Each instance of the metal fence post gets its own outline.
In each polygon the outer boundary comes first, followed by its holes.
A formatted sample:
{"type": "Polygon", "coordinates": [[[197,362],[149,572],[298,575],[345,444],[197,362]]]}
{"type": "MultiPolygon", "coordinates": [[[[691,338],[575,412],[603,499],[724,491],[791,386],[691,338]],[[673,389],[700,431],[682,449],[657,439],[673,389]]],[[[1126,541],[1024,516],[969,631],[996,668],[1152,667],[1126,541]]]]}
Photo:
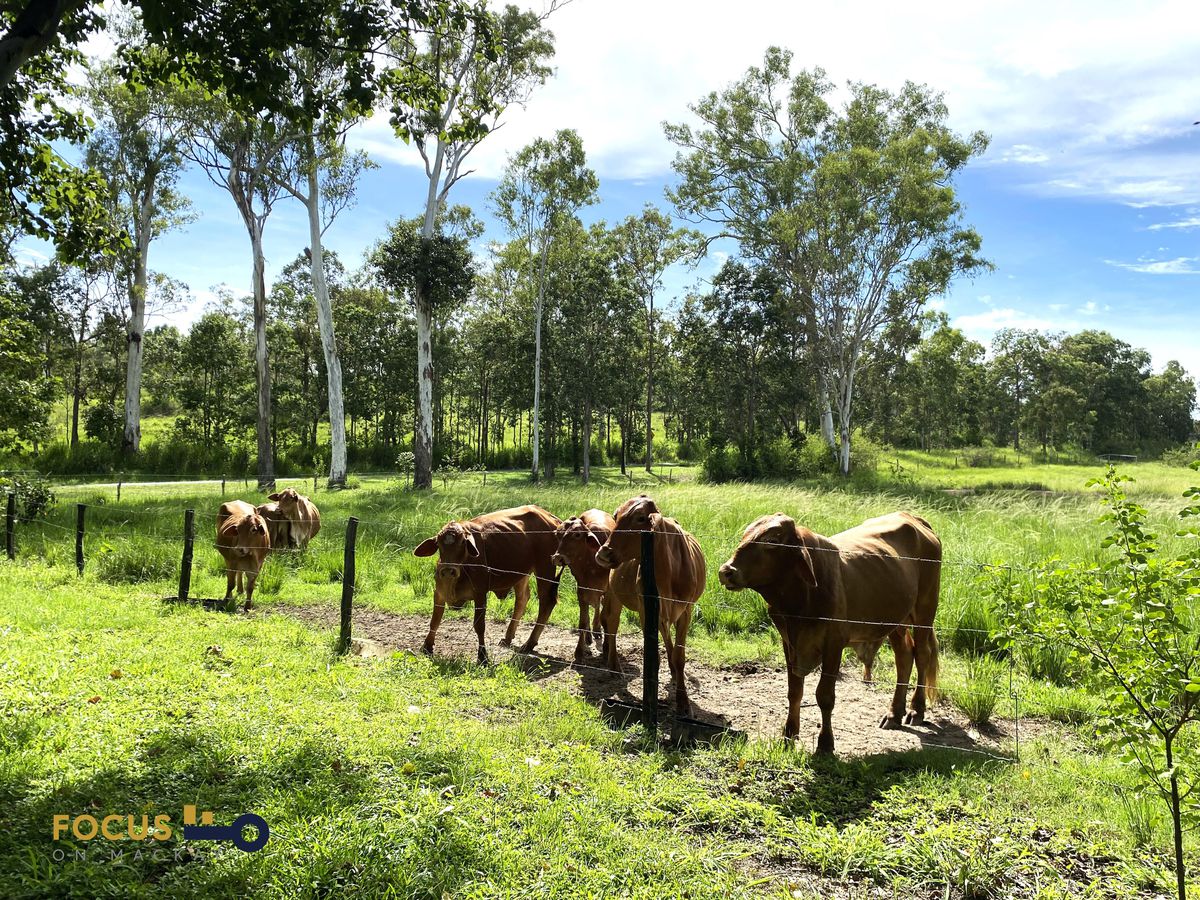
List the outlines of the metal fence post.
{"type": "Polygon", "coordinates": [[[7,498],[6,515],[6,553],[9,560],[15,560],[15,530],[16,508],[16,496],[14,492],[8,492],[7,498]]]}
{"type": "Polygon", "coordinates": [[[642,532],[641,559],[641,572],[643,600],[643,632],[644,642],[643,665],[643,721],[648,733],[656,734],[658,721],[657,711],[659,680],[659,609],[660,601],[656,581],[654,562],[654,535],[652,529],[642,532]]]}
{"type": "Polygon", "coordinates": [[[194,509],[185,509],[184,524],[184,546],[181,564],[178,594],[178,599],[182,602],[188,600],[190,589],[190,582],[193,558],[194,536],[194,509]]]}
{"type": "Polygon", "coordinates": [[[221,480],[221,496],[224,497],[226,492],[226,478],[224,475],[221,480]]]}
{"type": "Polygon", "coordinates": [[[85,524],[85,515],[86,505],[79,502],[76,506],[76,563],[78,574],[81,578],[84,572],[84,546],[85,524]]]}
{"type": "Polygon", "coordinates": [[[123,478],[123,472],[118,478],[116,493],[116,500],[119,504],[121,497],[121,493],[123,478]]]}
{"type": "Polygon", "coordinates": [[[342,579],[342,591],[340,615],[340,630],[336,653],[343,654],[349,650],[351,641],[352,606],[355,577],[355,546],[358,518],[351,516],[347,521],[342,579]]]}

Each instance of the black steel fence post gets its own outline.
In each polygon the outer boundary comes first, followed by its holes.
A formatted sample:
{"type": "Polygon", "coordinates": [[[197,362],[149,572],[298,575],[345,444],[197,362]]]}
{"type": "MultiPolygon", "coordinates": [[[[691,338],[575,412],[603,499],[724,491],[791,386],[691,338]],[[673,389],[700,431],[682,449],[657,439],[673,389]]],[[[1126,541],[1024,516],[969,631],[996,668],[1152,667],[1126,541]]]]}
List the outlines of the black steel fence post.
{"type": "Polygon", "coordinates": [[[118,478],[116,493],[116,500],[119,504],[121,497],[121,493],[123,478],[123,472],[118,478]]]}
{"type": "Polygon", "coordinates": [[[340,628],[337,651],[340,655],[349,651],[351,640],[352,605],[355,577],[355,545],[358,519],[352,516],[348,519],[346,528],[340,616],[340,628]]]}
{"type": "Polygon", "coordinates": [[[76,562],[78,574],[81,578],[84,572],[84,546],[85,524],[85,515],[86,505],[79,502],[76,506],[76,562]]]}
{"type": "Polygon", "coordinates": [[[193,558],[194,536],[194,509],[185,509],[184,524],[184,545],[180,572],[178,598],[181,602],[189,600],[190,582],[193,558]]]}
{"type": "Polygon", "coordinates": [[[7,496],[6,517],[6,553],[9,560],[15,560],[15,530],[16,508],[16,494],[10,491],[7,496]]]}
{"type": "Polygon", "coordinates": [[[647,530],[642,533],[641,560],[641,571],[643,602],[643,635],[644,639],[643,670],[643,722],[648,732],[656,734],[658,719],[657,711],[659,680],[659,609],[660,601],[656,581],[654,562],[654,531],[647,530]]]}

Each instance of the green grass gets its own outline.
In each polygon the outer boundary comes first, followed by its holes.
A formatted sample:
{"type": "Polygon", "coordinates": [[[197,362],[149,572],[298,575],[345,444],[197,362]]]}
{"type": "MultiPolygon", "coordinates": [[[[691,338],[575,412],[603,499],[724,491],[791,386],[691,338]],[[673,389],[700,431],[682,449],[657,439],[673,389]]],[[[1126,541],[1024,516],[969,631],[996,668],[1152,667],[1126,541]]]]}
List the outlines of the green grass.
{"type": "Polygon", "coordinates": [[[331,634],[320,634],[283,617],[249,620],[156,603],[67,569],[31,562],[0,568],[0,600],[6,650],[0,693],[0,896],[323,896],[476,897],[683,897],[816,896],[873,885],[920,896],[1075,896],[1096,876],[1115,897],[1166,884],[1162,858],[1117,827],[1127,814],[1112,789],[1088,779],[1123,777],[1112,762],[1053,743],[1026,745],[1030,768],[938,750],[845,761],[815,759],[775,741],[680,752],[646,748],[634,732],[611,731],[589,705],[563,691],[533,684],[514,669],[398,655],[385,660],[335,659],[331,634]],[[271,841],[257,854],[181,841],[177,831],[156,856],[134,857],[135,846],[50,840],[53,814],[168,814],[177,826],[183,804],[193,803],[225,822],[254,811],[271,825],[271,841]]]}
{"type": "MultiPolygon", "coordinates": [[[[442,489],[415,495],[393,479],[364,479],[356,490],[316,493],[324,527],[305,555],[272,557],[259,581],[259,606],[338,602],[345,519],[358,516],[357,603],[395,612],[429,614],[433,564],[410,553],[448,518],[533,501],[563,516],[594,506],[612,509],[634,491],[645,489],[701,540],[710,568],[689,653],[711,663],[782,660],[779,641],[756,594],[727,594],[715,578],[746,523],[764,512],[783,510],[818,531],[830,534],[878,513],[906,507],[930,518],[944,541],[947,564],[938,623],[948,701],[995,718],[1012,716],[1008,677],[1013,676],[1023,715],[1046,719],[1021,740],[1021,765],[938,749],[845,761],[811,761],[804,752],[770,740],[681,753],[645,748],[635,733],[611,732],[583,700],[530,682],[510,667],[481,668],[443,659],[337,660],[331,639],[283,617],[249,620],[163,605],[157,598],[174,593],[184,507],[198,510],[193,596],[222,596],[225,581],[212,539],[221,486],[124,488],[119,506],[112,488],[63,487],[58,508],[41,524],[18,527],[19,564],[0,566],[0,637],[5,643],[0,699],[0,896],[120,894],[326,896],[354,886],[381,896],[509,896],[533,892],[556,896],[824,896],[833,881],[940,896],[1044,896],[1087,895],[1089,880],[1122,897],[1168,882],[1161,821],[1108,783],[1131,784],[1122,764],[1094,749],[1095,699],[1045,647],[1031,640],[1005,656],[992,636],[1000,608],[1030,588],[1034,568],[1049,557],[1093,558],[1101,535],[1098,500],[1081,489],[1090,468],[1075,465],[1071,492],[986,491],[949,495],[931,474],[889,483],[879,476],[809,485],[703,486],[687,473],[672,485],[635,472],[633,484],[606,469],[588,489],[568,480],[533,487],[518,473],[465,477],[442,489]],[[272,842],[259,854],[217,851],[196,862],[53,862],[48,830],[53,812],[177,810],[191,801],[216,811],[220,822],[253,810],[272,823],[272,842]],[[74,575],[74,501],[87,501],[87,574],[74,575]]],[[[1133,468],[1139,497],[1171,547],[1169,524],[1188,474],[1147,463],[1133,468]]],[[[569,582],[553,621],[569,627],[574,619],[569,582]]],[[[491,616],[503,620],[512,603],[492,601],[491,616]]],[[[230,484],[226,498],[262,499],[230,484]]],[[[875,669],[888,679],[886,649],[875,669]]]]}

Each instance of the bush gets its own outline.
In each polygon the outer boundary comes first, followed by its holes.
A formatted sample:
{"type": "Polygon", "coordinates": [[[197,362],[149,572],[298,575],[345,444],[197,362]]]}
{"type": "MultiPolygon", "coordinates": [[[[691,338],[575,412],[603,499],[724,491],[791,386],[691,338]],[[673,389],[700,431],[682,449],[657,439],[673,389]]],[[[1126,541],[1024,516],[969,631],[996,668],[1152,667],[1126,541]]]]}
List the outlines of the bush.
{"type": "Polygon", "coordinates": [[[47,482],[38,475],[14,475],[0,477],[0,494],[12,492],[16,497],[19,521],[26,523],[52,510],[56,503],[56,496],[47,482]]]}
{"type": "Polygon", "coordinates": [[[1164,451],[1161,455],[1161,461],[1168,465],[1186,467],[1200,460],[1200,443],[1192,443],[1164,451]]]}
{"type": "Polygon", "coordinates": [[[986,725],[993,715],[1001,694],[1001,684],[1004,674],[999,663],[987,657],[980,657],[969,662],[966,684],[952,696],[954,700],[971,724],[978,726],[986,725]]]}
{"type": "Polygon", "coordinates": [[[85,432],[88,438],[98,441],[111,447],[117,448],[121,446],[124,429],[124,423],[123,414],[114,407],[107,404],[102,403],[90,407],[85,414],[85,432]]]}

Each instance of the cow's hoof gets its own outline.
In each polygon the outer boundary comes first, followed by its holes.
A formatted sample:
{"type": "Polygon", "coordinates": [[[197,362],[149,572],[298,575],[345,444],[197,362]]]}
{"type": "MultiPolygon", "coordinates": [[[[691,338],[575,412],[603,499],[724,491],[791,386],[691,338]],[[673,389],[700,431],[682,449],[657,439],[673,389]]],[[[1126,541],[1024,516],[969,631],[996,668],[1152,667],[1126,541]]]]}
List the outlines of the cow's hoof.
{"type": "Polygon", "coordinates": [[[815,754],[821,756],[829,756],[833,754],[834,750],[834,742],[831,736],[822,733],[818,738],[815,754]]]}
{"type": "Polygon", "coordinates": [[[521,645],[518,652],[522,654],[532,654],[536,648],[537,644],[530,641],[527,641],[521,645]]]}
{"type": "Polygon", "coordinates": [[[507,648],[512,646],[512,638],[506,636],[498,642],[499,646],[507,648]]]}
{"type": "Polygon", "coordinates": [[[580,661],[586,659],[588,655],[587,651],[583,645],[577,645],[574,654],[575,661],[580,661]]]}
{"type": "Polygon", "coordinates": [[[252,609],[252,605],[251,601],[247,601],[244,603],[243,610],[244,612],[248,612],[252,609]]]}
{"type": "Polygon", "coordinates": [[[891,716],[886,716],[882,718],[879,728],[889,730],[900,728],[901,721],[899,718],[891,716]]]}
{"type": "Polygon", "coordinates": [[[421,653],[425,655],[432,656],[433,654],[433,643],[427,640],[423,644],[421,648],[421,653]]]}
{"type": "Polygon", "coordinates": [[[477,660],[478,664],[483,665],[487,664],[489,660],[485,646],[480,645],[477,654],[477,660]]]}
{"type": "Polygon", "coordinates": [[[904,724],[907,725],[920,725],[924,723],[924,713],[911,710],[905,715],[904,724]]]}

